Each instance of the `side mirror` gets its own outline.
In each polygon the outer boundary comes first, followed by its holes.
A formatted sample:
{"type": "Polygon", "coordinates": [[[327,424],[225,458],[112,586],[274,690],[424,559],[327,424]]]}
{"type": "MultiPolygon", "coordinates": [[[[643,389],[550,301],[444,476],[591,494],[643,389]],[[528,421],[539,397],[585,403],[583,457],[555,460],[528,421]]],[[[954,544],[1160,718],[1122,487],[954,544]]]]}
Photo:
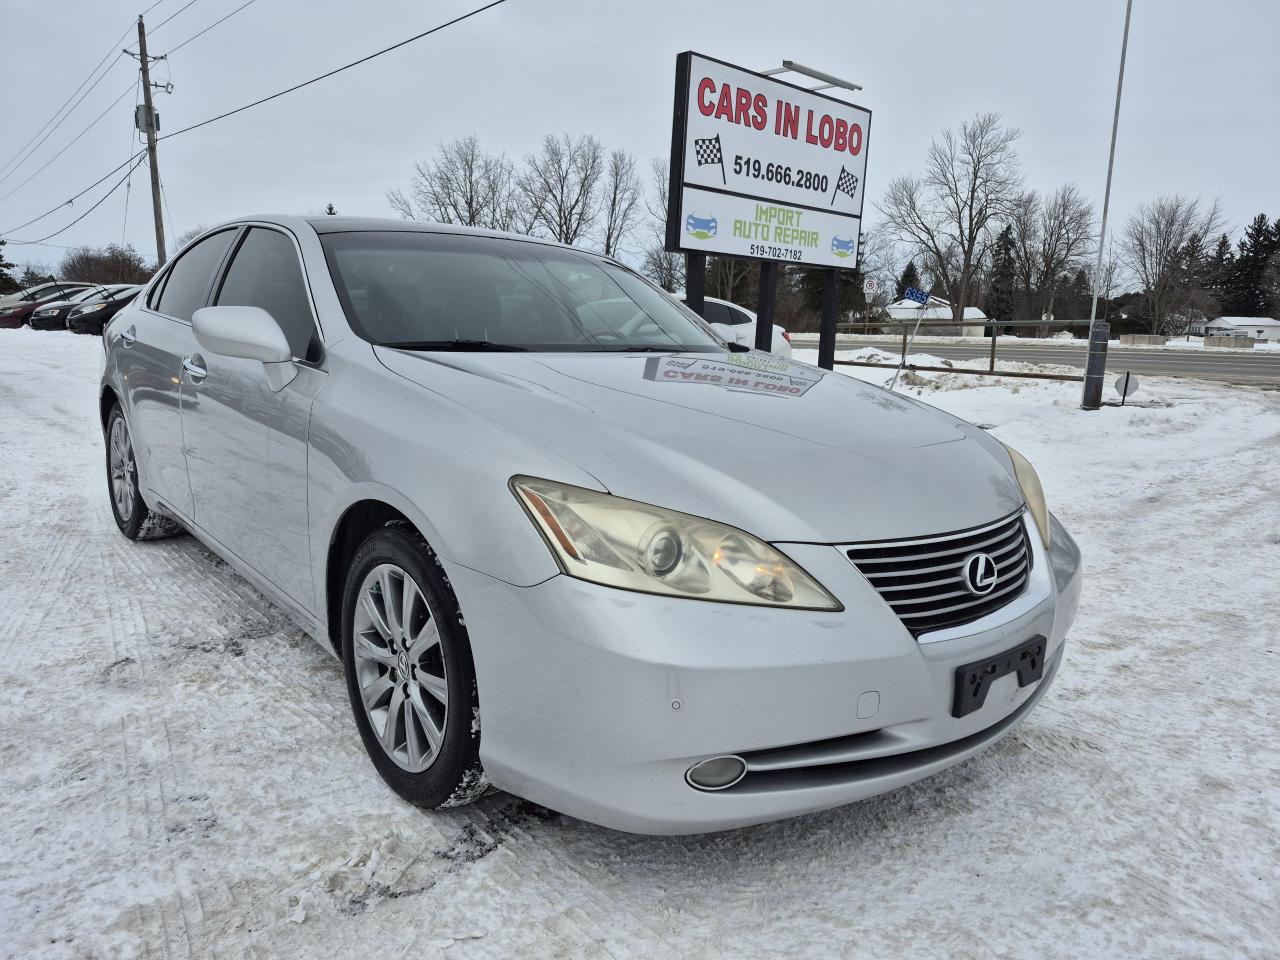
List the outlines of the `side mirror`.
{"type": "Polygon", "coordinates": [[[273,391],[279,391],[298,375],[289,344],[279,325],[267,311],[255,306],[215,306],[196,310],[192,318],[193,331],[199,344],[208,351],[222,356],[260,361],[263,365],[269,386],[273,391]]]}

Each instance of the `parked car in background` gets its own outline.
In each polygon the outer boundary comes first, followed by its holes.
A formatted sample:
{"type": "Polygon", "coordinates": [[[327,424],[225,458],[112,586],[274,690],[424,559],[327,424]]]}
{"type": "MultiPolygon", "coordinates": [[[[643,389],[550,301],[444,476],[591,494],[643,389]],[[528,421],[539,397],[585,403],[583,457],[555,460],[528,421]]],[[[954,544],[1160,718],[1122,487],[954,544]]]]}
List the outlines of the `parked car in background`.
{"type": "Polygon", "coordinates": [[[133,300],[143,288],[139,285],[123,284],[115,286],[110,295],[99,300],[91,300],[75,305],[66,313],[65,326],[71,333],[101,335],[106,323],[133,300]]]}
{"type": "MultiPolygon", "coordinates": [[[[890,791],[972,757],[1022,722],[1054,680],[1081,589],[1080,551],[1047,507],[1032,465],[981,428],[861,381],[786,359],[730,350],[685,308],[628,267],[587,251],[522,236],[403,221],[279,216],[224,223],[189,243],[106,328],[99,399],[109,500],[120,533],[136,541],[187,529],[281,607],[342,663],[355,726],[376,771],[405,801],[428,808],[474,799],[490,784],[582,819],[640,833],[690,833],[724,829],[815,811],[890,791]]],[[[1019,770],[996,762],[966,775],[975,784],[1019,770]]],[[[302,767],[311,762],[282,739],[277,762],[302,767]]],[[[278,736],[279,720],[265,708],[256,737],[278,736]]]]}
{"type": "Polygon", "coordinates": [[[76,281],[52,281],[5,295],[0,297],[0,305],[22,301],[37,302],[49,299],[56,296],[65,296],[86,288],[96,286],[96,284],[76,281]]]}
{"type": "MultiPolygon", "coordinates": [[[[757,317],[755,313],[729,301],[705,296],[703,319],[714,327],[717,333],[727,341],[750,348],[754,347],[757,317]]],[[[774,324],[770,353],[787,358],[791,357],[791,346],[788,332],[780,325],[774,324]]],[[[679,299],[687,304],[687,299],[682,294],[679,299]]]]}
{"type": "Polygon", "coordinates": [[[26,324],[33,313],[45,304],[65,299],[66,295],[97,287],[92,284],[78,284],[70,288],[60,284],[43,285],[46,289],[43,296],[33,299],[18,300],[0,304],[0,328],[16,329],[26,324]]]}
{"type": "Polygon", "coordinates": [[[109,287],[92,286],[61,298],[41,302],[29,316],[29,325],[36,330],[64,330],[66,316],[72,307],[78,304],[102,299],[109,294],[109,287]]]}

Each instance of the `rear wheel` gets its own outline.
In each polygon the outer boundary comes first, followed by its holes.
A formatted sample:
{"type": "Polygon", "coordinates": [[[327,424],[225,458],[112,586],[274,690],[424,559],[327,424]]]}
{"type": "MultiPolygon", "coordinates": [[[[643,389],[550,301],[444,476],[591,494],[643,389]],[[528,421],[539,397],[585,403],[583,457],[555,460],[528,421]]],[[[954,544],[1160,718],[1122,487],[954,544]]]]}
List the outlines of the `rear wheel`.
{"type": "Polygon", "coordinates": [[[428,544],[408,524],[392,524],[372,533],[356,552],[349,565],[343,599],[343,658],[351,707],[366,751],[384,781],[405,800],[426,808],[464,803],[486,792],[478,757],[479,737],[478,702],[471,648],[452,590],[428,544]]]}
{"type": "Polygon", "coordinates": [[[127,424],[118,403],[114,404],[108,416],[106,431],[106,467],[109,497],[117,526],[126,537],[133,540],[148,540],[172,535],[182,530],[178,523],[150,509],[143,500],[139,490],[135,455],[127,424]]]}

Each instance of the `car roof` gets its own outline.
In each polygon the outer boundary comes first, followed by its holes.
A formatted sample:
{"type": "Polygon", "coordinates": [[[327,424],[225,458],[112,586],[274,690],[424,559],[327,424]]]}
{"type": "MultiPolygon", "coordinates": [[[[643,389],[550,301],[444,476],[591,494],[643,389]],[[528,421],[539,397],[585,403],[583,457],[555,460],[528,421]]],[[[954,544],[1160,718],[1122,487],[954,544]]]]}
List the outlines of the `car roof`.
{"type": "Polygon", "coordinates": [[[470,235],[505,239],[563,248],[613,262],[617,261],[598,252],[531,235],[426,221],[419,221],[387,218],[321,215],[300,217],[294,215],[263,214],[238,217],[221,223],[202,234],[203,236],[216,229],[252,223],[267,223],[295,230],[306,224],[319,235],[347,232],[408,232],[459,235],[470,235]]]}

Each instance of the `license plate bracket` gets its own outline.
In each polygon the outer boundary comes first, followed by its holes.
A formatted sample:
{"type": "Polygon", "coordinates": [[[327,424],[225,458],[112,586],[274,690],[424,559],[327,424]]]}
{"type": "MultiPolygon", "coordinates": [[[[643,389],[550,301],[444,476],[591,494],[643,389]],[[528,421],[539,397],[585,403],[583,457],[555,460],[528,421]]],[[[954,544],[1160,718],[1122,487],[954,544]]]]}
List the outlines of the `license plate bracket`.
{"type": "Polygon", "coordinates": [[[1041,680],[1043,673],[1047,640],[1042,636],[1037,636],[1003,653],[955,668],[952,716],[959,719],[981,708],[993,683],[1002,677],[1016,672],[1020,688],[1041,680]]]}

